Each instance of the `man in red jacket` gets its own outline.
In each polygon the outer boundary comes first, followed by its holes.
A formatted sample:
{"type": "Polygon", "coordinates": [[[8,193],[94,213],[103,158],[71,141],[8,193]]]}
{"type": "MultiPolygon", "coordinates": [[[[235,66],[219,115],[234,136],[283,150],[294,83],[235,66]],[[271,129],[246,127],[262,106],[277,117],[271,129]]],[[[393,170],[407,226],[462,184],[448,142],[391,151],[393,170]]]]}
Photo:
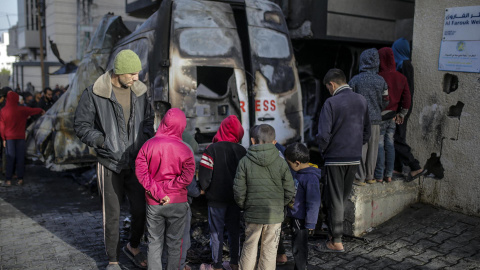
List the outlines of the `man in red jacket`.
{"type": "Polygon", "coordinates": [[[25,137],[26,123],[28,118],[33,115],[46,113],[42,108],[31,108],[23,106],[19,106],[19,95],[11,90],[7,95],[6,105],[0,111],[0,133],[2,137],[7,159],[6,174],[6,179],[5,186],[11,186],[11,182],[14,169],[16,169],[18,183],[17,181],[18,186],[23,184],[24,170],[25,144],[25,137]]]}
{"type": "Polygon", "coordinates": [[[148,269],[162,269],[162,262],[161,258],[165,237],[168,252],[167,269],[171,270],[179,268],[182,249],[182,238],[187,214],[189,206],[187,202],[187,187],[192,181],[195,171],[195,162],[192,150],[182,140],[182,134],[186,126],[186,116],[179,108],[174,108],[167,111],[160,124],[155,136],[146,142],[140,150],[136,159],[136,176],[145,189],[146,193],[147,207],[148,249],[148,269]]]}

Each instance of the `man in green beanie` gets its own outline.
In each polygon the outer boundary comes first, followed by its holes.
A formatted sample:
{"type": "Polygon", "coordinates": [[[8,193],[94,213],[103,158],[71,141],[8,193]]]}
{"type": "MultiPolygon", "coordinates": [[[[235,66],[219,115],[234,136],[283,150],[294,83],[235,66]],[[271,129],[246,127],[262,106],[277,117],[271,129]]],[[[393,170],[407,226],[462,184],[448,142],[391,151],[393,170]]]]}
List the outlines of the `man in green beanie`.
{"type": "Polygon", "coordinates": [[[129,243],[121,249],[138,267],[147,268],[147,258],[139,249],[140,240],[144,232],[146,208],[145,201],[145,190],[136,178],[134,166],[136,157],[139,150],[146,141],[154,135],[153,121],[154,117],[153,111],[147,97],[147,87],[139,79],[139,73],[142,68],[141,62],[136,53],[130,50],[122,50],[115,57],[113,70],[108,71],[97,79],[94,84],[88,87],[82,94],[75,114],[74,123],[75,132],[82,142],[95,149],[98,161],[97,168],[97,181],[102,198],[103,212],[104,240],[109,261],[108,270],[114,270],[121,269],[118,263],[120,250],[119,233],[120,206],[124,193],[128,198],[132,218],[131,223],[129,243]]]}

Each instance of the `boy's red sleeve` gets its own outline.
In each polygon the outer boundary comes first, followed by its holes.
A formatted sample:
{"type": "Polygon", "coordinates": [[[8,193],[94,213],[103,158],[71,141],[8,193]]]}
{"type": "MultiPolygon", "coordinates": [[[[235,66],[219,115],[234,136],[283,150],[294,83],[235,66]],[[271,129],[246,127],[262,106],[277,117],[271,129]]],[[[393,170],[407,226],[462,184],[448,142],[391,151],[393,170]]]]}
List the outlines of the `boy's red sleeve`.
{"type": "Polygon", "coordinates": [[[209,146],[204,152],[201,159],[200,163],[198,176],[199,180],[199,183],[202,190],[206,191],[210,185],[213,175],[214,160],[214,156],[209,149],[211,149],[209,146]]]}

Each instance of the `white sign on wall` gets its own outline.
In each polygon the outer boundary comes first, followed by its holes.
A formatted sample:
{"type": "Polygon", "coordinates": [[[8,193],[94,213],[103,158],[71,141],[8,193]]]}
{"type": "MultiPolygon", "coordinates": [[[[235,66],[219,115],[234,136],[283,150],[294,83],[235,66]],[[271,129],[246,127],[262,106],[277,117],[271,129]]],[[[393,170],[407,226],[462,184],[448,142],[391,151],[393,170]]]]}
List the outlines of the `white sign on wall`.
{"type": "Polygon", "coordinates": [[[470,72],[480,72],[480,6],[470,6],[468,7],[461,7],[447,8],[445,11],[444,27],[439,59],[439,70],[449,71],[470,72]]]}

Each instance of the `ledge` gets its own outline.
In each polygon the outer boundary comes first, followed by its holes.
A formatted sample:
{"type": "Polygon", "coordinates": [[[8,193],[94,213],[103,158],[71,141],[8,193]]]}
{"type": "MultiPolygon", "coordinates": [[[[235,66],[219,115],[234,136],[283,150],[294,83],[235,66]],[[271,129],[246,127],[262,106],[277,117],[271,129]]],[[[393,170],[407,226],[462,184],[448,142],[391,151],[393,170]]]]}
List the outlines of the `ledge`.
{"type": "Polygon", "coordinates": [[[419,201],[419,185],[417,180],[409,183],[395,180],[389,183],[384,183],[368,184],[365,186],[353,186],[351,198],[347,202],[345,206],[345,212],[344,233],[356,236],[361,236],[370,228],[380,225],[401,212],[406,208],[419,201]]]}

